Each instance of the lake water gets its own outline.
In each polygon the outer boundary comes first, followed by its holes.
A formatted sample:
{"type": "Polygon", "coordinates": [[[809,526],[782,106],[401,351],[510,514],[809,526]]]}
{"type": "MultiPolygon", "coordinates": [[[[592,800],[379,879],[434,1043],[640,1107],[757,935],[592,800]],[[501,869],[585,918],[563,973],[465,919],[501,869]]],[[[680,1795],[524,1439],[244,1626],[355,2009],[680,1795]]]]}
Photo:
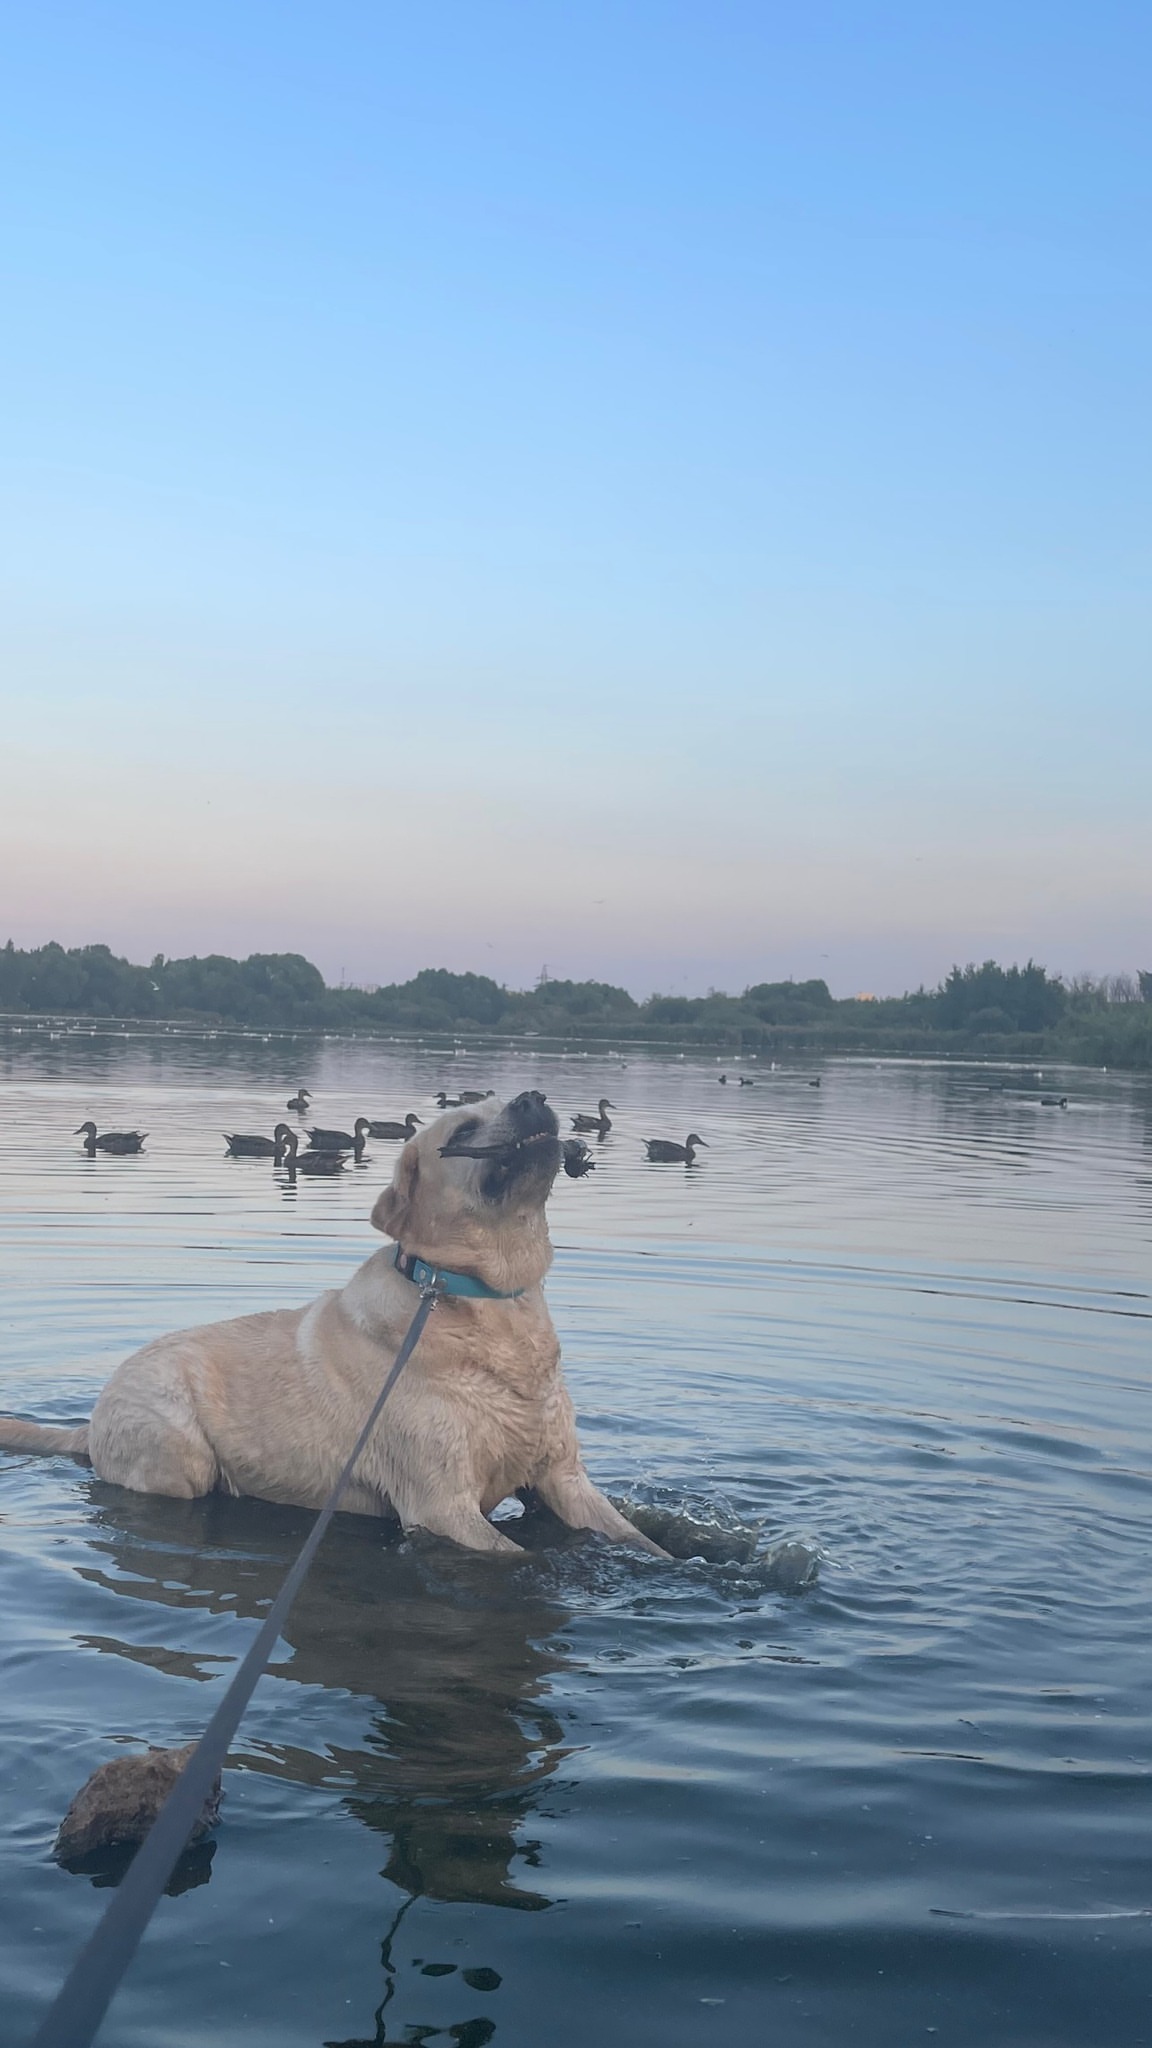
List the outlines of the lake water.
{"type": "MultiPolygon", "coordinates": [[[[27,1027],[0,1031],[0,1407],[49,1420],[81,1419],[114,1363],[144,1338],[185,1323],[298,1301],[339,1282],[377,1244],[366,1217],[397,1150],[380,1144],[336,1181],[288,1184],[268,1163],[225,1160],[220,1132],[269,1129],[300,1081],[322,1123],[428,1110],[436,1087],[542,1088],[564,1115],[608,1095],[618,1107],[592,1176],[556,1187],[550,1296],[592,1476],[631,1511],[652,1510],[686,1557],[667,1564],[529,1523],[523,1560],[500,1563],[346,1516],[332,1530],[231,1753],[222,1826],[162,1904],[100,2037],[111,2048],[359,2048],[398,2041],[503,2048],[839,2047],[1124,2048],[1152,2041],[1152,1739],[1147,1715],[1152,1599],[1152,1087],[1146,1079],[1077,1071],[1043,1076],[1069,1107],[987,1090],[993,1070],[840,1062],[719,1086],[717,1061],[383,1044],[27,1027]],[[150,1132],[143,1157],[88,1159],[71,1132],[85,1117],[150,1132]],[[770,1554],[786,1538],[820,1555],[815,1584],[782,1587],[770,1554]],[[706,1137],[696,1169],[646,1163],[642,1138],[706,1137]]],[[[69,1798],[97,1763],[142,1743],[179,1744],[200,1732],[310,1522],[306,1513],[225,1498],[178,1504],[117,1492],[69,1460],[0,1456],[0,1796],[0,1979],[4,2041],[25,2041],[110,1893],[52,1864],[51,1841],[69,1798]]]]}

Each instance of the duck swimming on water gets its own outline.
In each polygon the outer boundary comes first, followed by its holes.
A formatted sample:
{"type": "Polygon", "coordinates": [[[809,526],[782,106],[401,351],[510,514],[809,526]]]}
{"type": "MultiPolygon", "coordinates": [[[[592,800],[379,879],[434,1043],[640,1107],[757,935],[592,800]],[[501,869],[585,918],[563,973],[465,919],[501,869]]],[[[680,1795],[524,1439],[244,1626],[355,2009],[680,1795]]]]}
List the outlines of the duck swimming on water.
{"type": "Polygon", "coordinates": [[[645,1140],[647,1156],[650,1161],[665,1162],[682,1162],[690,1166],[695,1163],[695,1148],[708,1145],[697,1133],[690,1133],[683,1145],[663,1139],[645,1140]]]}
{"type": "Polygon", "coordinates": [[[422,1124],[422,1120],[413,1112],[409,1112],[403,1122],[387,1121],[372,1121],[367,1124],[368,1134],[375,1139],[386,1140],[406,1141],[414,1136],[416,1128],[422,1124]]]}
{"type": "Polygon", "coordinates": [[[91,1157],[97,1149],[119,1156],[137,1154],[142,1150],[147,1133],[131,1132],[111,1132],[98,1136],[96,1123],[88,1119],[73,1135],[85,1135],[85,1148],[91,1157]]]}
{"type": "Polygon", "coordinates": [[[306,1113],[311,1099],[309,1091],[301,1087],[296,1096],[288,1100],[285,1106],[302,1114],[306,1113]]]}
{"type": "Polygon", "coordinates": [[[601,1098],[598,1107],[598,1114],[594,1116],[587,1113],[580,1113],[570,1118],[573,1130],[584,1130],[597,1131],[602,1135],[612,1128],[611,1121],[605,1112],[616,1107],[608,1098],[601,1098]]]}
{"type": "Polygon", "coordinates": [[[343,1171],[347,1158],[343,1151],[308,1151],[298,1157],[298,1139],[295,1132],[289,1131],[285,1140],[284,1163],[289,1181],[294,1182],[299,1172],[311,1177],[330,1177],[343,1171]]]}
{"type": "Polygon", "coordinates": [[[364,1148],[366,1137],[371,1129],[370,1120],[360,1116],[355,1122],[353,1134],[340,1130],[317,1127],[308,1129],[309,1146],[315,1153],[340,1153],[351,1150],[359,1161],[364,1148]]]}
{"type": "Polygon", "coordinates": [[[228,1155],[234,1157],[269,1157],[282,1158],[285,1141],[291,1134],[289,1126],[281,1122],[276,1125],[272,1138],[249,1134],[225,1134],[228,1155]]]}

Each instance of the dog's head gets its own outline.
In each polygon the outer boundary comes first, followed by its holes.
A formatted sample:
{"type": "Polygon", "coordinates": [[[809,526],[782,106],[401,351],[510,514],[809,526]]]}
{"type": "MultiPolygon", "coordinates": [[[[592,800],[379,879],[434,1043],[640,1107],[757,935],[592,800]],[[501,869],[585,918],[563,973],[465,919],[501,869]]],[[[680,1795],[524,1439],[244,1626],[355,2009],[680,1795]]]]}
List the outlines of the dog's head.
{"type": "Polygon", "coordinates": [[[562,1159],[556,1117],[540,1093],[528,1090],[505,1104],[492,1099],[446,1113],[404,1145],[390,1186],[380,1194],[372,1213],[373,1226],[402,1244],[405,1250],[448,1269],[468,1272],[504,1292],[531,1286],[542,1278],[552,1258],[543,1208],[562,1159]]]}

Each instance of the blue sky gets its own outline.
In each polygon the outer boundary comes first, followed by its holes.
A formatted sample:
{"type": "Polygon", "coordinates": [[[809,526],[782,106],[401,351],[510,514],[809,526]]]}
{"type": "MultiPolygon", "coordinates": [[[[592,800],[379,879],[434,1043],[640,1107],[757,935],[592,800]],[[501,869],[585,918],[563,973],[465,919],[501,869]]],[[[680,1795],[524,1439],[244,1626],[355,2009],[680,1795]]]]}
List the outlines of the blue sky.
{"type": "Polygon", "coordinates": [[[0,820],[0,923],[20,942],[105,940],[130,953],[300,948],[334,977],[378,981],[440,963],[526,984],[539,970],[621,980],[640,994],[822,972],[837,992],[902,990],[971,957],[1038,958],[1066,972],[1152,966],[1149,408],[1152,16],[1145,7],[702,4],[441,4],[49,5],[7,22],[0,149],[1,368],[6,397],[0,484],[0,630],[6,769],[0,820]]]}

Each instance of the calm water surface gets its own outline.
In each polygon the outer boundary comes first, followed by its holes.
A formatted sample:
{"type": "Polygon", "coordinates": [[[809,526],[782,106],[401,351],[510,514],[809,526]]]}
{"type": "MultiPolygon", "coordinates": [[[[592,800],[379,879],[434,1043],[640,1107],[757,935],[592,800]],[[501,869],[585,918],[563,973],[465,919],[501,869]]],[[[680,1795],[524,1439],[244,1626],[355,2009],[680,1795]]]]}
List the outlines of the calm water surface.
{"type": "MultiPolygon", "coordinates": [[[[79,1419],[126,1350],[179,1324],[300,1301],[340,1281],[376,1243],[365,1219],[397,1149],[383,1144],[335,1182],[288,1185],[267,1163],[225,1160],[220,1132],[269,1129],[302,1080],[323,1123],[428,1110],[437,1086],[543,1087],[561,1112],[617,1104],[592,1177],[556,1189],[551,1297],[592,1475],[620,1501],[657,1516],[684,1557],[668,1565],[522,1522],[523,1561],[498,1564],[345,1516],[329,1538],[231,1754],[223,1827],[163,1903],[100,2038],[112,2048],[361,2048],[398,2041],[523,2048],[861,2043],[1036,2048],[1152,2043],[1152,1745],[1147,1704],[1152,1486],[1152,1087],[1130,1076],[1045,1074],[1069,1108],[986,1090],[991,1071],[842,1063],[718,1087],[716,1062],[426,1049],[350,1041],[36,1029],[0,1029],[0,1407],[45,1419],[79,1419]],[[150,1132],[142,1158],[88,1160],[71,1131],[84,1117],[150,1132]],[[710,1143],[695,1171],[646,1164],[640,1139],[696,1128],[710,1143]],[[817,1583],[782,1589],[770,1553],[786,1537],[820,1554],[817,1583]]],[[[0,1456],[1,1981],[4,2041],[25,2041],[109,1893],[49,1859],[63,1807],[96,1763],[144,1742],[178,1744],[199,1733],[308,1526],[306,1514],[248,1501],[163,1502],[117,1492],[67,1460],[0,1456]]]]}

